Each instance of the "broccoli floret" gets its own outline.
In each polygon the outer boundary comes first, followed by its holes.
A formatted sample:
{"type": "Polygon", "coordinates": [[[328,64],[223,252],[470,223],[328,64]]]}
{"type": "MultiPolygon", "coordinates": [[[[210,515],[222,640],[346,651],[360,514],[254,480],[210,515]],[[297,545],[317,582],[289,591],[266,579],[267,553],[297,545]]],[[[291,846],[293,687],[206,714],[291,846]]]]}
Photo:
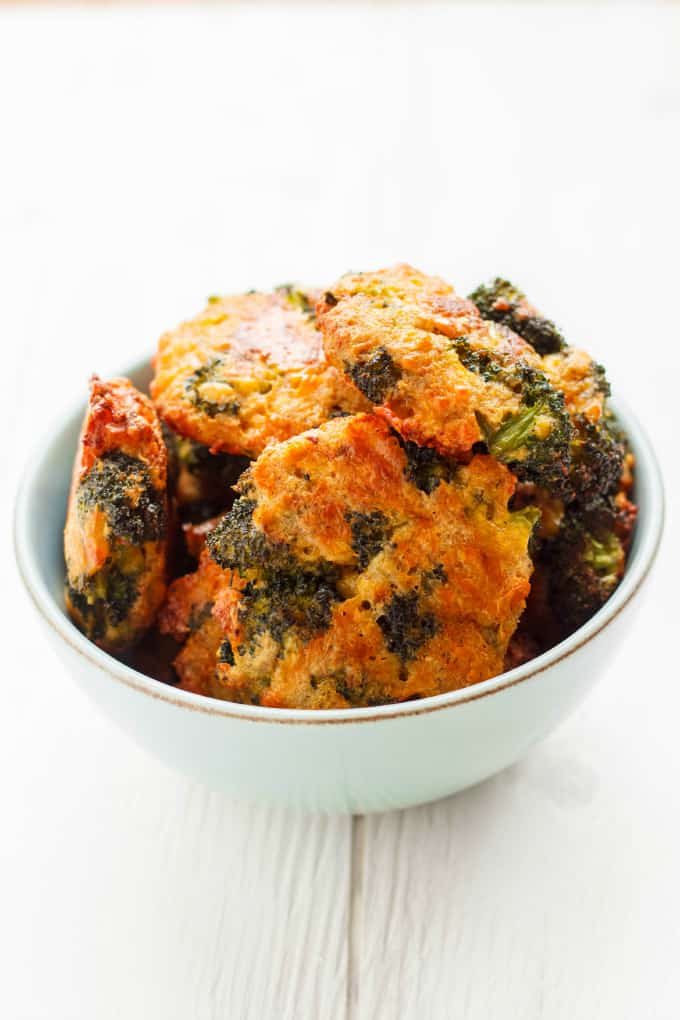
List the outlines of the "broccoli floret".
{"type": "Polygon", "coordinates": [[[489,452],[508,467],[522,481],[533,483],[560,495],[566,490],[571,456],[572,427],[562,394],[551,386],[544,374],[519,361],[514,371],[508,370],[509,382],[518,387],[521,398],[521,408],[493,432],[480,416],[480,424],[489,452]]]}
{"type": "Polygon", "coordinates": [[[341,599],[337,588],[339,569],[328,562],[302,563],[287,544],[271,542],[253,523],[254,501],[242,495],[212,533],[207,536],[206,543],[212,557],[223,569],[236,569],[247,581],[242,593],[239,613],[245,634],[245,643],[238,649],[239,655],[251,651],[258,637],[267,631],[278,644],[283,644],[288,633],[292,632],[303,641],[330,626],[333,603],[341,599]]]}
{"type": "Polygon", "coordinates": [[[351,684],[343,671],[336,671],[328,676],[316,679],[312,686],[317,688],[324,682],[331,683],[337,692],[352,706],[370,706],[394,703],[395,699],[385,696],[384,690],[380,682],[362,679],[357,683],[355,679],[351,684]]]}
{"type": "Polygon", "coordinates": [[[213,559],[224,569],[235,569],[245,576],[251,570],[263,570],[288,569],[292,563],[288,546],[282,543],[273,543],[253,524],[253,514],[257,504],[245,496],[241,496],[212,532],[206,538],[206,544],[213,559]]]}
{"type": "Polygon", "coordinates": [[[625,449],[620,437],[611,429],[606,418],[594,425],[580,414],[573,417],[574,431],[571,446],[570,484],[572,491],[572,498],[586,511],[595,508],[603,497],[607,497],[616,493],[621,476],[625,449]]]}
{"type": "Polygon", "coordinates": [[[77,505],[79,514],[85,515],[95,508],[105,514],[110,532],[119,539],[135,545],[162,539],[165,528],[166,518],[163,497],[153,486],[146,465],[140,460],[116,450],[106,453],[97,460],[78,486],[77,505]]]}
{"type": "Polygon", "coordinates": [[[414,442],[404,440],[398,433],[394,432],[395,437],[400,444],[406,456],[406,464],[404,470],[405,477],[420,490],[428,494],[432,493],[442,481],[451,483],[456,471],[456,462],[440,455],[434,448],[420,446],[414,442]]]}
{"type": "Polygon", "coordinates": [[[293,574],[272,570],[257,580],[248,582],[242,593],[239,615],[245,634],[245,643],[237,649],[241,655],[253,649],[256,639],[266,632],[281,646],[290,632],[304,642],[330,627],[333,604],[341,599],[335,585],[337,574],[325,578],[319,573],[300,570],[293,574]]]}
{"type": "Polygon", "coordinates": [[[78,588],[68,585],[68,596],[80,619],[82,628],[87,636],[94,641],[101,639],[106,633],[115,628],[125,620],[138,596],[138,577],[137,573],[125,574],[115,566],[108,564],[90,577],[83,578],[78,588]]]}
{"type": "Polygon", "coordinates": [[[191,374],[184,383],[185,390],[190,400],[195,407],[211,418],[224,414],[234,416],[238,415],[240,405],[237,399],[217,402],[210,400],[201,394],[200,389],[205,383],[218,382],[224,386],[224,380],[219,379],[219,370],[222,364],[221,358],[214,358],[191,374]]]}
{"type": "Polygon", "coordinates": [[[387,649],[398,657],[403,663],[415,658],[419,649],[434,636],[438,629],[438,622],[432,613],[420,611],[420,597],[417,590],[406,593],[395,593],[385,606],[383,612],[376,620],[383,633],[387,649]]]}
{"type": "Polygon", "coordinates": [[[386,516],[381,511],[374,511],[367,514],[354,511],[348,511],[345,516],[350,526],[352,534],[352,547],[357,556],[357,560],[360,570],[364,570],[372,559],[380,552],[389,539],[392,530],[386,516]]]}
{"type": "Polygon", "coordinates": [[[480,349],[476,349],[471,347],[466,337],[460,337],[453,341],[453,346],[459,359],[466,369],[482,376],[487,382],[494,381],[503,381],[505,370],[493,357],[490,352],[480,349]]]}
{"type": "Polygon", "coordinates": [[[359,390],[374,404],[381,404],[391,394],[402,375],[401,369],[394,362],[391,356],[384,347],[379,347],[366,361],[352,365],[345,363],[345,370],[359,390]]]}
{"type": "Polygon", "coordinates": [[[565,341],[560,331],[552,321],[539,315],[527,300],[523,292],[506,280],[497,277],[489,283],[481,285],[468,296],[475,303],[484,318],[503,324],[521,336],[541,355],[557,352],[565,346],[565,341]]]}
{"type": "Polygon", "coordinates": [[[472,347],[466,336],[452,340],[452,347],[461,362],[469,371],[477,373],[488,382],[494,382],[517,394],[521,403],[520,410],[508,418],[497,429],[492,429],[482,414],[476,415],[489,452],[513,471],[520,481],[532,482],[558,494],[565,494],[571,454],[572,425],[563,394],[552,386],[545,373],[529,366],[521,359],[514,363],[502,362],[493,352],[472,347]]]}
{"type": "Polygon", "coordinates": [[[549,601],[558,626],[563,633],[570,633],[591,617],[607,600],[616,588],[623,574],[625,559],[624,547],[615,530],[615,522],[613,516],[607,521],[605,512],[599,511],[596,517],[573,510],[566,515],[558,536],[550,545],[547,552],[547,562],[549,574],[549,601]]]}
{"type": "Polygon", "coordinates": [[[592,368],[595,388],[607,399],[611,394],[611,387],[606,375],[606,368],[601,364],[593,361],[592,368]]]}

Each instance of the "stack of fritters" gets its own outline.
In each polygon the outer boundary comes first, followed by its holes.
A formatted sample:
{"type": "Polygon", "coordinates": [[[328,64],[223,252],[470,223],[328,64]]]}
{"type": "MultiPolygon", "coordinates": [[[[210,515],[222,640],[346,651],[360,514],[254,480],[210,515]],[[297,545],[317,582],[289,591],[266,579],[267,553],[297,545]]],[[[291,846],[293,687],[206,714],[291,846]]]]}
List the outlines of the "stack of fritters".
{"type": "Polygon", "coordinates": [[[632,459],[608,408],[605,372],[585,353],[568,346],[555,325],[540,315],[514,286],[498,278],[463,299],[445,281],[402,264],[380,272],[348,275],[323,292],[285,286],[272,293],[213,299],[201,315],[161,338],[151,390],[154,406],[127,383],[113,383],[111,393],[143,408],[163,470],[153,474],[149,435],[112,423],[106,453],[88,459],[90,408],[76,465],[66,530],[67,602],[77,624],[106,649],[132,645],[151,624],[175,646],[174,669],[182,688],[224,699],[279,707],[330,708],[382,704],[429,696],[478,682],[529,658],[574,629],[600,607],[621,579],[635,511],[630,499],[632,459]],[[121,538],[120,508],[146,522],[143,480],[158,492],[160,530],[128,527],[121,538]],[[134,593],[121,601],[110,579],[135,555],[134,593]],[[84,559],[81,551],[93,533],[92,514],[102,539],[98,556],[84,559]],[[113,488],[98,481],[108,457],[117,469],[113,488]]]}

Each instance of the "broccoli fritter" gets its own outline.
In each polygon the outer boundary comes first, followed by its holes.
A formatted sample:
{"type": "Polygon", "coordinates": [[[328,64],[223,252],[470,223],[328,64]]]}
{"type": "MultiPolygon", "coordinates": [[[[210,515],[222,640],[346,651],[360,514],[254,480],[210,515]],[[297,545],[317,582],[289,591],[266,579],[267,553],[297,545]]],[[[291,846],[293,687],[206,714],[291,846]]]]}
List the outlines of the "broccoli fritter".
{"type": "Polygon", "coordinates": [[[476,455],[424,489],[411,475],[404,445],[383,419],[368,415],[340,418],[266,450],[238,482],[239,499],[207,538],[207,549],[218,567],[231,578],[214,597],[213,617],[220,622],[222,639],[211,694],[225,699],[283,707],[323,708],[387,703],[426,696],[477,682],[501,671],[505,652],[528,592],[531,563],[526,550],[533,525],[532,515],[509,513],[507,506],[515,484],[510,472],[488,455],[476,455]]]}
{"type": "Polygon", "coordinates": [[[405,440],[454,458],[468,456],[475,443],[484,442],[491,453],[521,478],[560,493],[564,488],[570,464],[572,428],[564,398],[542,371],[540,355],[527,343],[504,326],[484,320],[473,303],[456,295],[452,287],[439,278],[429,277],[408,266],[398,265],[389,270],[345,276],[317,304],[317,315],[329,360],[346,374],[405,440]]]}
{"type": "Polygon", "coordinates": [[[164,595],[165,583],[168,508],[166,494],[167,456],[159,422],[150,401],[123,378],[104,383],[94,375],[90,384],[90,397],[75,460],[64,537],[64,546],[67,574],[65,598],[69,614],[85,634],[106,650],[118,650],[133,644],[151,624],[164,595]]]}
{"type": "Polygon", "coordinates": [[[203,445],[213,454],[233,454],[248,457],[257,456],[269,442],[285,439],[340,413],[367,409],[367,403],[336,369],[327,364],[312,305],[319,295],[286,285],[271,293],[252,292],[236,296],[211,298],[205,311],[160,339],[151,391],[160,415],[176,433],[203,445]]]}
{"type": "Polygon", "coordinates": [[[508,281],[497,277],[488,283],[481,285],[468,296],[474,302],[484,319],[500,323],[508,327],[524,339],[541,355],[557,352],[565,346],[564,337],[552,321],[542,316],[528,301],[525,294],[508,281]]]}

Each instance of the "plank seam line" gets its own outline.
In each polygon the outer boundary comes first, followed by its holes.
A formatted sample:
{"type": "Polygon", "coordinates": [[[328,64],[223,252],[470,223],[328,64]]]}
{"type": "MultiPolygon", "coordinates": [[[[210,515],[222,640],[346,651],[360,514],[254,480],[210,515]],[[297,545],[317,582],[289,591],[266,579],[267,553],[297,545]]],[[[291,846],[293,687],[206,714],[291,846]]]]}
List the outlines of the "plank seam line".
{"type": "Polygon", "coordinates": [[[364,879],[365,815],[353,815],[351,823],[349,894],[347,932],[346,1020],[357,1020],[359,1001],[359,981],[361,921],[364,879]]]}

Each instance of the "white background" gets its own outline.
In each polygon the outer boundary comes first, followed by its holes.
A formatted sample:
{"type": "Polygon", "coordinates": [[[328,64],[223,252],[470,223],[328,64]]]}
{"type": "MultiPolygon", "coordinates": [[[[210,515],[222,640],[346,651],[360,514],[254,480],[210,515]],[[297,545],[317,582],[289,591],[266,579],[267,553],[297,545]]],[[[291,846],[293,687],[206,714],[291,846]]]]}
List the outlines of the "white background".
{"type": "Polygon", "coordinates": [[[0,476],[2,480],[2,710],[0,714],[0,1015],[8,1020],[210,1020],[214,1018],[539,1020],[675,1020],[680,1014],[680,918],[678,526],[679,350],[680,13],[676,7],[308,5],[159,10],[3,10],[0,14],[0,476]],[[525,761],[474,790],[422,809],[365,819],[315,818],[230,802],[166,771],[96,715],[45,647],[13,569],[9,536],[14,481],[32,443],[61,407],[82,396],[89,372],[113,373],[153,346],[161,330],[198,310],[206,294],[299,279],[324,283],[348,268],[372,268],[399,258],[448,276],[464,291],[497,271],[517,280],[568,333],[607,364],[615,391],[632,403],[652,436],[664,470],[670,507],[664,548],[634,633],[588,704],[525,761]]]}

